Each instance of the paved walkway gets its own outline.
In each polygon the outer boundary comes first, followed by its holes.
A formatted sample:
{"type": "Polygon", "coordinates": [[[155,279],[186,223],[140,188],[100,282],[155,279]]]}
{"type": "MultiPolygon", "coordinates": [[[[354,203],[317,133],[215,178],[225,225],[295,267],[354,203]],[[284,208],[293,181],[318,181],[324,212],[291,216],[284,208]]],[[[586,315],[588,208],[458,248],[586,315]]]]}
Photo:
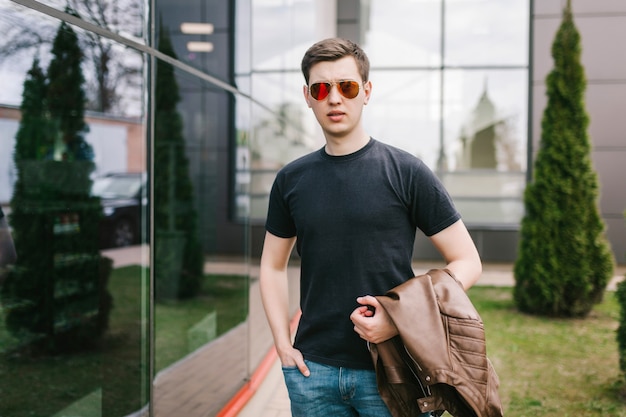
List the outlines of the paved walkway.
{"type": "MultiPolygon", "coordinates": [[[[219,339],[205,346],[175,365],[162,372],[155,378],[153,407],[155,417],[172,417],[176,416],[197,417],[227,416],[248,417],[291,417],[287,392],[283,380],[279,362],[275,360],[254,390],[253,395],[242,409],[224,410],[224,404],[236,395],[249,376],[253,374],[268,352],[273,352],[271,334],[267,325],[261,303],[258,287],[258,265],[245,265],[238,259],[210,260],[204,267],[207,272],[249,274],[251,278],[249,320],[219,339]],[[222,368],[224,378],[210,381],[207,375],[216,375],[215,367],[222,368]],[[241,358],[247,357],[247,363],[242,363],[241,358]],[[248,346],[244,346],[242,340],[246,340],[248,346]]],[[[513,286],[512,264],[488,264],[483,265],[483,274],[478,285],[502,286],[513,286]]],[[[105,255],[113,258],[115,267],[132,264],[148,265],[149,253],[146,247],[133,247],[105,251],[105,255]]],[[[615,277],[608,286],[614,290],[616,283],[626,275],[626,266],[619,266],[615,272],[615,277]]],[[[418,273],[424,272],[437,264],[415,263],[414,270],[418,273]]],[[[298,288],[292,285],[290,298],[296,300],[298,288]]],[[[297,283],[298,268],[293,266],[290,271],[297,283]]]]}

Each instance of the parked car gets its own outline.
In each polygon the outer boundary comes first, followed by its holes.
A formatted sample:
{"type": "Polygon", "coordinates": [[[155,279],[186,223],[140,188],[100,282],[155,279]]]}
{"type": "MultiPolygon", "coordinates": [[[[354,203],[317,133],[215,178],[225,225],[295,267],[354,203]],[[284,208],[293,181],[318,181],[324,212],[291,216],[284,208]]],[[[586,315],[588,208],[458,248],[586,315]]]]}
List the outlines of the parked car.
{"type": "Polygon", "coordinates": [[[100,197],[102,203],[104,216],[100,224],[100,244],[102,248],[122,247],[141,243],[142,228],[145,232],[146,214],[143,209],[146,205],[146,178],[144,173],[113,173],[93,180],[92,194],[100,197]]]}

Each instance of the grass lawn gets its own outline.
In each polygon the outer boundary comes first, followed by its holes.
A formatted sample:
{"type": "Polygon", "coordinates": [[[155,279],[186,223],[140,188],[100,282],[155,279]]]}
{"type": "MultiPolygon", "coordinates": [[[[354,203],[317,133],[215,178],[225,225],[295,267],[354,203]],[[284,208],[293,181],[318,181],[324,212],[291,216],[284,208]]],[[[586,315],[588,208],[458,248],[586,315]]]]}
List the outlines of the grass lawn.
{"type": "MultiPolygon", "coordinates": [[[[597,416],[626,417],[626,402],[623,383],[620,384],[616,336],[620,308],[611,291],[586,319],[549,319],[521,314],[514,307],[511,288],[475,287],[468,292],[485,323],[489,356],[501,380],[500,392],[506,417],[578,417],[597,416]]],[[[102,407],[108,416],[123,416],[144,406],[147,386],[145,366],[146,343],[142,338],[142,325],[145,321],[145,305],[142,301],[142,280],[147,280],[147,271],[137,266],[116,269],[111,276],[109,286],[115,305],[111,313],[110,328],[99,349],[76,354],[34,358],[8,351],[9,344],[14,342],[4,328],[0,310],[0,416],[23,417],[49,417],[81,398],[102,390],[102,407]]],[[[187,330],[213,310],[218,312],[217,333],[222,334],[245,319],[247,315],[248,284],[245,276],[207,276],[203,282],[201,295],[189,300],[156,304],[155,313],[155,365],[157,371],[188,354],[187,330]]]]}
{"type": "Polygon", "coordinates": [[[515,309],[510,288],[474,287],[469,292],[470,297],[481,315],[485,325],[489,356],[500,378],[500,393],[506,417],[539,417],[543,416],[574,417],[597,416],[626,417],[626,400],[620,378],[616,337],[619,315],[619,308],[613,292],[607,292],[604,301],[596,307],[586,319],[549,319],[521,314],[515,309]]]}

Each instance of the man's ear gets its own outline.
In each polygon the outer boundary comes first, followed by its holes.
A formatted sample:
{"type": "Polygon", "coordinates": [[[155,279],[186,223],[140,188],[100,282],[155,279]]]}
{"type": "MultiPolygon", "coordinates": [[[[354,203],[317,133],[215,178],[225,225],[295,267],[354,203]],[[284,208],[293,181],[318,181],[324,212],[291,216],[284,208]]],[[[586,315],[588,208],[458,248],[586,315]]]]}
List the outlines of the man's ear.
{"type": "Polygon", "coordinates": [[[368,82],[364,83],[364,92],[365,94],[364,105],[367,105],[369,101],[371,95],[372,89],[372,85],[371,81],[366,81],[368,82]]]}
{"type": "Polygon", "coordinates": [[[305,85],[303,87],[303,94],[308,107],[311,108],[311,100],[308,87],[309,86],[305,85]]]}

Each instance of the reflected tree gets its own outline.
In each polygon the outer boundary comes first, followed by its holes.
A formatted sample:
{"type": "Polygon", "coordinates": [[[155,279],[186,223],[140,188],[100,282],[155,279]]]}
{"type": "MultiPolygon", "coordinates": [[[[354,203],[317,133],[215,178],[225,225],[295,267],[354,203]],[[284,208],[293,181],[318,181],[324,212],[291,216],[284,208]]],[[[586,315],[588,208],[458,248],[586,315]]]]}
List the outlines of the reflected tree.
{"type": "Polygon", "coordinates": [[[67,24],[61,23],[54,41],[53,56],[46,77],[36,58],[25,82],[21,110],[23,115],[16,139],[14,158],[18,171],[15,192],[11,201],[11,219],[18,259],[14,269],[10,272],[1,293],[7,327],[21,344],[54,352],[79,350],[93,345],[107,328],[111,299],[106,287],[112,264],[111,260],[100,255],[98,245],[98,231],[102,210],[99,199],[90,195],[93,152],[82,136],[87,129],[83,119],[84,105],[83,78],[80,64],[82,55],[75,32],[67,24]]]}
{"type": "Polygon", "coordinates": [[[58,126],[61,143],[55,144],[55,152],[52,159],[59,159],[57,153],[61,152],[61,159],[66,161],[93,160],[93,151],[90,146],[85,140],[83,135],[89,130],[84,118],[84,108],[86,100],[86,95],[83,87],[85,82],[81,67],[81,62],[84,56],[79,46],[75,31],[66,23],[62,22],[53,43],[52,52],[53,58],[48,68],[47,103],[51,118],[58,126]]]}
{"type": "MultiPolygon", "coordinates": [[[[194,193],[189,173],[189,162],[185,152],[185,141],[183,135],[183,120],[176,107],[181,99],[173,67],[165,62],[158,61],[156,67],[155,125],[154,175],[155,193],[154,197],[155,261],[156,297],[160,299],[187,298],[196,295],[200,287],[203,268],[203,253],[197,234],[197,215],[193,205],[194,193]]],[[[177,58],[168,31],[164,28],[160,34],[158,49],[165,54],[177,58]]]]}

